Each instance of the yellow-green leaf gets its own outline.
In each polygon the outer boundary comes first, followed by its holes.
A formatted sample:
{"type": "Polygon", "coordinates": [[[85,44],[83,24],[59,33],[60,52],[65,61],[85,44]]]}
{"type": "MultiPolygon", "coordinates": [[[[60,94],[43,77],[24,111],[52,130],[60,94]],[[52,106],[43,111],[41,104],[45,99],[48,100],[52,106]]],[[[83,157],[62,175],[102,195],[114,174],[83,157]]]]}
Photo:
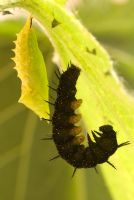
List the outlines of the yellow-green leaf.
{"type": "Polygon", "coordinates": [[[37,40],[36,36],[33,29],[31,27],[32,23],[32,19],[30,16],[23,28],[17,36],[17,40],[15,42],[15,49],[13,50],[15,53],[15,57],[12,59],[14,60],[16,65],[15,68],[18,72],[18,76],[21,80],[21,96],[19,100],[19,102],[23,103],[24,104],[35,112],[41,118],[48,118],[49,109],[48,105],[49,104],[44,101],[49,99],[48,98],[48,82],[46,69],[42,54],[41,53],[38,47],[37,40]]]}
{"type": "MultiPolygon", "coordinates": [[[[68,13],[64,8],[54,1],[42,0],[26,0],[28,1],[18,0],[16,4],[12,4],[1,6],[4,8],[15,6],[19,6],[24,8],[33,14],[33,15],[44,27],[53,45],[59,56],[61,62],[61,66],[65,69],[70,60],[75,64],[81,67],[82,71],[78,81],[78,96],[83,99],[83,104],[81,107],[81,112],[83,116],[83,120],[86,125],[86,130],[91,131],[91,129],[99,129],[97,128],[105,123],[112,124],[114,128],[117,132],[117,136],[119,143],[128,140],[132,141],[134,126],[133,120],[134,106],[134,101],[123,88],[121,84],[116,77],[112,76],[113,72],[111,69],[111,62],[109,57],[106,52],[91,35],[72,14],[68,13]],[[52,29],[52,22],[54,18],[61,23],[61,24],[52,29]],[[94,50],[96,50],[96,56],[94,50]]],[[[116,172],[110,168],[107,164],[101,165],[101,171],[106,184],[112,197],[111,198],[115,200],[122,199],[122,200],[133,199],[134,194],[133,185],[133,163],[134,161],[132,144],[119,150],[110,159],[119,170],[116,172]],[[126,191],[125,193],[121,191],[126,191]]],[[[88,170],[81,170],[79,174],[82,176],[76,177],[76,185],[77,189],[76,192],[78,196],[75,198],[74,189],[70,199],[86,199],[92,198],[91,193],[94,189],[94,193],[97,199],[107,199],[105,190],[100,192],[102,181],[100,183],[98,188],[96,182],[101,179],[97,175],[96,181],[90,179],[93,174],[92,169],[88,170]],[[88,183],[86,180],[87,175],[89,178],[88,183]],[[86,186],[88,190],[85,190],[86,186]],[[91,186],[94,184],[95,187],[91,186]]]]}
{"type": "Polygon", "coordinates": [[[60,4],[63,5],[68,1],[66,0],[54,0],[55,2],[60,4]]]}

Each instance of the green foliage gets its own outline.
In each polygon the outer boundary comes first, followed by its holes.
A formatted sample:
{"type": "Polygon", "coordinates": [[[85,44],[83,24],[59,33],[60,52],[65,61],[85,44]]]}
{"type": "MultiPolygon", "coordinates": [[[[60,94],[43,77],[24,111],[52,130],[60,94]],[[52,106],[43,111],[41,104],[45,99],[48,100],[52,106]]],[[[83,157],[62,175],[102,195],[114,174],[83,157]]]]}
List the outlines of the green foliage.
{"type": "MultiPolygon", "coordinates": [[[[1,163],[6,163],[1,166],[3,166],[4,174],[6,174],[6,166],[10,167],[9,171],[14,172],[14,176],[17,175],[16,183],[12,184],[11,193],[14,187],[16,188],[15,197],[9,198],[14,200],[39,199],[83,199],[85,200],[90,198],[95,200],[108,199],[133,199],[133,151],[131,145],[130,146],[120,150],[109,160],[114,163],[118,170],[116,172],[105,164],[101,166],[101,174],[96,175],[92,169],[87,170],[81,170],[71,182],[68,174],[63,178],[61,170],[65,173],[67,172],[67,164],[62,161],[58,161],[49,165],[46,158],[51,144],[41,143],[38,135],[34,135],[34,131],[36,126],[37,120],[33,114],[22,113],[24,108],[17,106],[12,106],[7,102],[3,102],[3,109],[10,105],[9,109],[3,110],[2,120],[2,130],[6,130],[5,125],[13,124],[11,131],[16,133],[10,143],[10,147],[3,143],[3,152],[6,152],[5,156],[1,157],[1,163]],[[15,125],[17,119],[16,115],[20,117],[19,121],[21,130],[18,130],[15,125]],[[24,133],[21,122],[25,121],[25,128],[24,133]],[[62,183],[56,185],[58,177],[62,183]],[[20,138],[17,133],[21,133],[22,143],[20,138]],[[13,169],[18,169],[18,173],[16,174],[13,169]],[[16,162],[12,165],[11,160],[16,162]],[[19,157],[19,165],[17,159],[19,157]],[[121,191],[126,191],[125,194],[121,191]]],[[[108,123],[112,124],[114,128],[118,132],[117,136],[120,142],[133,139],[133,110],[134,112],[133,100],[122,87],[121,83],[116,81],[111,74],[112,69],[111,62],[107,53],[73,15],[69,13],[58,4],[53,1],[33,1],[23,1],[13,5],[6,1],[3,7],[18,6],[22,7],[29,11],[44,27],[51,42],[59,57],[62,69],[65,69],[70,60],[82,69],[81,75],[78,82],[78,97],[83,99],[83,104],[80,111],[83,117],[83,121],[89,133],[91,129],[97,129],[100,125],[108,123]],[[52,29],[51,25],[54,18],[61,23],[52,29]],[[93,53],[95,48],[96,55],[93,53]]],[[[131,17],[127,16],[123,18],[121,13],[124,13],[131,8],[131,4],[127,7],[118,8],[107,2],[101,0],[90,7],[86,5],[83,12],[81,6],[81,13],[85,13],[88,8],[87,13],[91,15],[85,18],[85,22],[87,26],[91,27],[94,32],[100,38],[110,47],[113,56],[115,55],[120,58],[125,67],[125,61],[129,61],[127,67],[134,59],[127,59],[119,48],[123,46],[122,42],[118,43],[117,49],[112,47],[113,36],[112,31],[115,31],[117,36],[124,40],[126,32],[130,34],[131,30],[123,28],[120,21],[122,18],[126,20],[124,24],[128,27],[131,17]],[[119,23],[115,25],[114,20],[118,18],[119,23]],[[100,18],[104,22],[100,24],[100,18]],[[113,20],[112,24],[109,19],[113,20]],[[101,6],[103,4],[103,11],[101,6]]],[[[11,75],[5,75],[6,79],[3,79],[3,85],[6,82],[10,84],[11,75]]],[[[9,199],[8,195],[2,190],[3,199],[9,199]]],[[[6,136],[3,136],[2,141],[6,141],[6,136]]],[[[6,187],[6,182],[3,182],[3,188],[6,187]]],[[[7,139],[12,137],[7,133],[7,139]]],[[[129,73],[129,69],[124,69],[129,73]]],[[[15,80],[15,75],[11,79],[15,80]]],[[[14,87],[15,83],[11,85],[14,87]]],[[[17,96],[15,100],[19,97],[17,96]]]]}

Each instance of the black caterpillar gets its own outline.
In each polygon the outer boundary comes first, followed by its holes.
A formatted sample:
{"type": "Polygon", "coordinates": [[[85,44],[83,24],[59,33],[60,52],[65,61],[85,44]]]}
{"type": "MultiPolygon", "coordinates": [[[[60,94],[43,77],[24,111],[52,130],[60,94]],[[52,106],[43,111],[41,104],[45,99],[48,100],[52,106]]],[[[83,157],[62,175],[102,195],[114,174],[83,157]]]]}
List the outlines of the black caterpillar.
{"type": "Polygon", "coordinates": [[[55,144],[58,151],[59,155],[51,159],[52,160],[58,157],[62,157],[66,161],[75,168],[73,174],[73,176],[77,168],[95,168],[97,164],[100,164],[106,162],[115,168],[113,164],[108,161],[109,158],[118,148],[129,144],[129,141],[122,143],[118,145],[116,137],[116,133],[111,125],[104,125],[99,128],[100,132],[92,131],[92,134],[94,138],[95,142],[91,140],[89,134],[87,134],[88,145],[86,148],[82,143],[84,140],[84,136],[80,134],[83,129],[79,126],[74,125],[78,122],[81,118],[80,114],[75,114],[75,110],[81,105],[82,101],[81,99],[76,99],[75,95],[77,91],[76,86],[75,86],[78,78],[80,74],[80,69],[72,64],[66,71],[62,73],[60,77],[57,75],[59,79],[59,84],[57,90],[57,98],[54,104],[55,110],[52,119],[53,131],[52,138],[55,144]]]}

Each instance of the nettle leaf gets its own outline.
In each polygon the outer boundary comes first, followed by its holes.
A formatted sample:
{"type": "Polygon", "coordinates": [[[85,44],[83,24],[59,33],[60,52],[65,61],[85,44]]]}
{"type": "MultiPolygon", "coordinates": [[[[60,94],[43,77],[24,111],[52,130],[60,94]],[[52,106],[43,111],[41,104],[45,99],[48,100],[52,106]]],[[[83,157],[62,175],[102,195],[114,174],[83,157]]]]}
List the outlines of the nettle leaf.
{"type": "MultiPolygon", "coordinates": [[[[55,50],[59,56],[61,68],[66,69],[70,61],[80,67],[82,71],[78,81],[77,88],[78,90],[77,97],[83,99],[83,103],[80,109],[83,117],[83,122],[86,131],[90,132],[92,130],[98,130],[99,126],[106,124],[112,124],[117,133],[119,143],[129,140],[132,140],[128,138],[133,138],[134,122],[133,124],[134,119],[133,115],[134,109],[134,100],[124,89],[112,69],[112,63],[108,54],[107,53],[96,40],[81,24],[72,13],[69,13],[62,7],[54,1],[41,0],[17,1],[13,0],[13,5],[11,1],[5,3],[1,8],[5,8],[17,6],[28,10],[42,25],[45,29],[49,38],[53,45],[55,50]],[[52,23],[54,19],[60,23],[56,26],[52,27],[52,23]]],[[[133,150],[129,144],[129,146],[120,150],[111,158],[118,170],[117,173],[105,164],[101,166],[102,172],[113,199],[120,199],[124,200],[133,198],[134,194],[133,185],[133,168],[132,164],[134,161],[133,150]],[[123,184],[123,179],[127,180],[127,184],[123,184]],[[124,190],[128,191],[124,195],[124,190]]],[[[80,194],[85,189],[84,186],[78,187],[82,190],[76,190],[80,194]]],[[[81,177],[83,181],[83,174],[81,177]]]]}
{"type": "Polygon", "coordinates": [[[52,0],[55,1],[57,3],[58,3],[62,5],[63,5],[68,1],[66,0],[52,0]]]}
{"type": "Polygon", "coordinates": [[[21,96],[19,100],[19,102],[23,103],[24,104],[31,109],[41,118],[48,118],[49,108],[48,103],[45,102],[45,100],[48,100],[48,82],[46,69],[42,54],[41,53],[38,47],[37,40],[36,36],[31,26],[32,26],[32,18],[30,17],[22,29],[18,35],[17,33],[17,39],[15,42],[15,49],[13,50],[15,53],[15,57],[11,59],[13,59],[16,65],[15,68],[18,72],[18,76],[21,80],[22,84],[21,85],[21,96]]]}

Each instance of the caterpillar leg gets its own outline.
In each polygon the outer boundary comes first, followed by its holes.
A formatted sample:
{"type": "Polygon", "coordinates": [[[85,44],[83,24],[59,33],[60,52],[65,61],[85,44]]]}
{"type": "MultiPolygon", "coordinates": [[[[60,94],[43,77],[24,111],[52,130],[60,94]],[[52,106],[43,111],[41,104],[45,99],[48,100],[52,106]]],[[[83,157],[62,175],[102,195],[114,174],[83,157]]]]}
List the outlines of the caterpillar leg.
{"type": "Polygon", "coordinates": [[[99,135],[99,136],[103,136],[101,135],[103,134],[97,131],[92,131],[95,133],[99,135]]]}
{"type": "Polygon", "coordinates": [[[48,121],[52,122],[52,119],[40,118],[45,121],[48,121]]]}
{"type": "Polygon", "coordinates": [[[99,137],[97,137],[95,133],[93,132],[95,131],[91,131],[92,134],[94,139],[96,142],[96,144],[99,139],[99,137]]]}
{"type": "Polygon", "coordinates": [[[54,106],[55,104],[46,100],[43,100],[49,104],[54,106]]]}
{"type": "Polygon", "coordinates": [[[72,101],[71,104],[71,108],[74,110],[78,109],[81,105],[82,103],[82,99],[77,99],[79,100],[72,101]]]}
{"type": "Polygon", "coordinates": [[[53,140],[53,138],[51,137],[47,137],[49,138],[42,138],[39,140],[53,140]]]}
{"type": "Polygon", "coordinates": [[[77,145],[81,144],[84,140],[85,139],[84,135],[78,135],[80,136],[76,136],[73,140],[73,144],[77,145]]]}
{"type": "Polygon", "coordinates": [[[54,160],[60,157],[60,155],[58,155],[54,157],[49,160],[50,161],[54,160]]]}
{"type": "Polygon", "coordinates": [[[76,114],[78,115],[73,115],[69,117],[69,123],[74,124],[80,121],[81,117],[81,114],[76,114]]]}
{"type": "Polygon", "coordinates": [[[60,79],[61,74],[60,73],[58,69],[59,75],[56,70],[55,73],[55,74],[58,79],[60,79]]]}
{"type": "Polygon", "coordinates": [[[72,173],[72,178],[73,178],[76,172],[77,168],[74,168],[73,175],[72,173]]]}
{"type": "Polygon", "coordinates": [[[106,162],[115,169],[118,170],[116,168],[111,162],[107,161],[106,162]]]}
{"type": "Polygon", "coordinates": [[[96,173],[98,174],[98,171],[96,167],[94,167],[96,173]]]}
{"type": "Polygon", "coordinates": [[[57,92],[57,89],[52,87],[53,86],[48,85],[49,88],[56,92],[57,92]]]}
{"type": "Polygon", "coordinates": [[[131,144],[130,141],[126,141],[126,142],[119,144],[118,147],[119,148],[123,146],[125,146],[131,144]]]}
{"type": "Polygon", "coordinates": [[[70,130],[70,134],[74,136],[79,135],[81,133],[82,129],[82,128],[78,126],[76,127],[75,127],[70,130]]]}

